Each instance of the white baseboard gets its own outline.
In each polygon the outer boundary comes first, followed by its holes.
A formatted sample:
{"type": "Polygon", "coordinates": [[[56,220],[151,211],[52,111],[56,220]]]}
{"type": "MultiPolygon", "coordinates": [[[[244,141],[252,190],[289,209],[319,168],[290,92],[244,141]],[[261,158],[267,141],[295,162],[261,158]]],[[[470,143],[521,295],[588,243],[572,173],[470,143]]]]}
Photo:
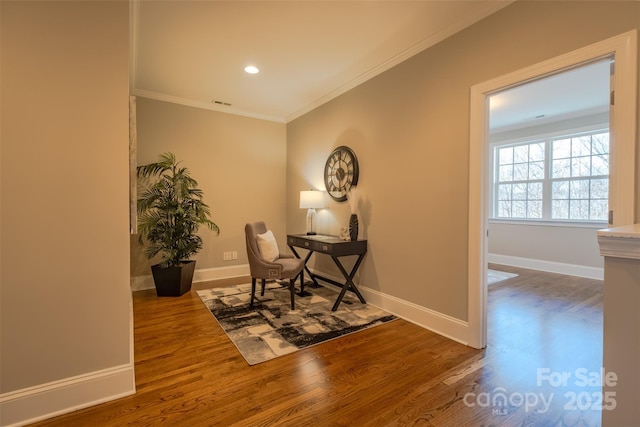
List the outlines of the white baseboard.
{"type": "MultiPolygon", "coordinates": [[[[460,320],[450,316],[413,303],[378,291],[356,283],[359,290],[367,302],[367,303],[377,307],[428,330],[465,345],[468,345],[469,339],[469,327],[468,322],[460,320]]],[[[339,282],[344,282],[344,278],[331,275],[311,269],[312,273],[316,273],[339,282]]]]}
{"type": "MultiPolygon", "coordinates": [[[[249,267],[248,263],[243,265],[240,265],[225,267],[202,269],[196,269],[194,273],[193,283],[231,278],[250,275],[249,267]]],[[[147,275],[143,276],[131,276],[131,291],[137,291],[155,288],[152,275],[147,275]]]]}
{"type": "Polygon", "coordinates": [[[468,346],[469,327],[468,322],[457,319],[447,315],[407,301],[380,292],[363,286],[358,286],[358,288],[367,302],[412,323],[438,334],[468,346]]]}
{"type": "Polygon", "coordinates": [[[543,271],[581,277],[600,280],[604,280],[604,268],[600,268],[587,266],[561,263],[550,261],[525,258],[505,255],[493,254],[487,254],[487,262],[498,264],[543,271]]]}
{"type": "Polygon", "coordinates": [[[132,365],[125,365],[32,387],[0,395],[0,426],[22,426],[84,408],[131,395],[135,393],[135,384],[134,369],[132,365]]]}

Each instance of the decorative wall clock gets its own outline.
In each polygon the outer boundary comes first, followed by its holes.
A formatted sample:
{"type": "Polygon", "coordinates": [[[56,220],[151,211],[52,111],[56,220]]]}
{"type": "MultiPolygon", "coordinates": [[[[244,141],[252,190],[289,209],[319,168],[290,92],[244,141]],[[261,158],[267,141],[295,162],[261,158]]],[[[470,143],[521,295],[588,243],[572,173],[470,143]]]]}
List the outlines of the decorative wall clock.
{"type": "Polygon", "coordinates": [[[346,201],[349,190],[358,183],[359,169],[357,158],[353,150],[346,146],[339,146],[332,151],[325,164],[324,175],[325,186],[328,193],[333,199],[340,202],[346,201]]]}

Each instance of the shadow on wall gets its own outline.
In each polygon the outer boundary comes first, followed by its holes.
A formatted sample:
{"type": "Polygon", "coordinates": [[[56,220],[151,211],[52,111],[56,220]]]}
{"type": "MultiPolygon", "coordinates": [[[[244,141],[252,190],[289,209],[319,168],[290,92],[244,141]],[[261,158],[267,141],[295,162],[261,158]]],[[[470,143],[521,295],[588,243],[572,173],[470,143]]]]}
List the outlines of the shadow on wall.
{"type": "MultiPolygon", "coordinates": [[[[359,193],[359,199],[357,212],[359,221],[359,239],[368,239],[369,233],[369,227],[373,218],[373,204],[367,192],[367,158],[366,153],[371,144],[360,131],[353,129],[347,129],[338,136],[332,146],[327,148],[327,156],[330,151],[339,146],[347,146],[355,152],[359,165],[359,178],[357,186],[359,193]]],[[[348,227],[351,210],[348,202],[336,202],[331,200],[325,211],[321,212],[323,224],[322,232],[338,235],[341,227],[348,227]]],[[[363,264],[356,274],[355,281],[365,287],[376,290],[380,289],[375,266],[375,249],[369,241],[367,254],[364,259],[363,264]]],[[[323,256],[317,256],[313,261],[313,267],[328,275],[341,279],[341,274],[330,258],[323,256]]],[[[356,259],[347,256],[343,261],[347,271],[351,270],[356,259]]],[[[324,170],[317,172],[323,174],[324,170]]]]}
{"type": "Polygon", "coordinates": [[[161,259],[160,255],[150,261],[145,254],[145,247],[139,243],[137,234],[130,234],[130,277],[143,276],[147,276],[151,275],[151,266],[158,263],[161,259]]]}
{"type": "MultiPolygon", "coordinates": [[[[360,190],[358,207],[359,229],[360,227],[359,237],[366,239],[368,235],[367,231],[371,218],[371,204],[366,191],[367,185],[366,180],[367,172],[366,157],[365,153],[369,144],[362,133],[353,129],[348,129],[341,133],[337,138],[331,149],[341,146],[345,146],[349,147],[355,152],[359,165],[359,179],[356,187],[360,190]],[[365,160],[363,168],[363,158],[365,160]]],[[[347,227],[349,223],[350,209],[348,202],[336,203],[331,205],[336,222],[335,226],[330,229],[339,231],[341,227],[347,227]]]]}

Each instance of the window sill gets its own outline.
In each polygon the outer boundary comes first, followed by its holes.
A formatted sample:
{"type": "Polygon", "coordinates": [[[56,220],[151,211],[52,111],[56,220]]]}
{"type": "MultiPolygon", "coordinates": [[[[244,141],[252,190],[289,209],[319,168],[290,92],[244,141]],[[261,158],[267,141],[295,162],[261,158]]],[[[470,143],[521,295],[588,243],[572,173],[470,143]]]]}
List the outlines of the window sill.
{"type": "Polygon", "coordinates": [[[491,218],[488,220],[490,224],[504,224],[511,225],[534,226],[560,227],[571,228],[579,228],[602,229],[609,227],[608,223],[605,221],[600,222],[598,221],[564,221],[542,220],[520,219],[513,219],[491,218]]]}

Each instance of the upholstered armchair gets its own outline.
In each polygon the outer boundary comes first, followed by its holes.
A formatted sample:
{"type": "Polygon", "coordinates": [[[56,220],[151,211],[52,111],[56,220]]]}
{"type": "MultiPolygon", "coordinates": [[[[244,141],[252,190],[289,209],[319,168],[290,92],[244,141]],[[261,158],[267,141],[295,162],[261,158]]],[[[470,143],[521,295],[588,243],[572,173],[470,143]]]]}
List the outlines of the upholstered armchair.
{"type": "Polygon", "coordinates": [[[274,236],[272,232],[268,229],[263,221],[246,224],[245,229],[247,253],[252,281],[252,285],[250,306],[253,307],[256,287],[256,280],[260,278],[262,283],[261,296],[264,296],[266,280],[278,280],[289,279],[289,287],[291,298],[291,309],[295,311],[295,300],[294,298],[295,288],[294,284],[297,277],[300,276],[302,285],[303,279],[303,273],[304,261],[300,259],[296,258],[292,255],[280,253],[274,236]]]}

